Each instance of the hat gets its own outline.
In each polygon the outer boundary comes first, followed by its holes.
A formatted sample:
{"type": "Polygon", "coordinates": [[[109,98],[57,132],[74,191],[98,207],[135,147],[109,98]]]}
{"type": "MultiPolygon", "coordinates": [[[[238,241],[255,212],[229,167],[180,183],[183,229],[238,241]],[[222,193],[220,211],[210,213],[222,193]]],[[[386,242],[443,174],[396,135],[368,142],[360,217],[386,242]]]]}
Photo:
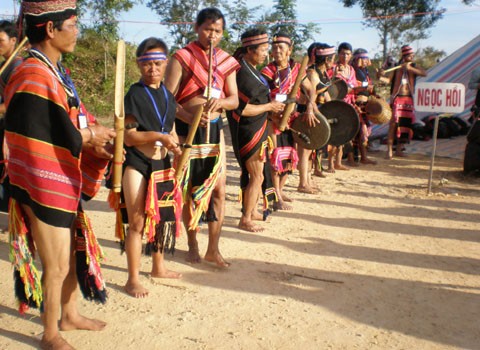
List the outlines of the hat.
{"type": "Polygon", "coordinates": [[[265,34],[261,34],[253,35],[249,37],[245,37],[241,39],[242,45],[242,47],[247,47],[251,46],[264,44],[268,43],[268,33],[263,33],[265,34]]]}
{"type": "Polygon", "coordinates": [[[414,53],[414,51],[412,47],[408,45],[403,45],[401,49],[402,57],[407,56],[414,53]]]}
{"type": "Polygon", "coordinates": [[[36,25],[48,22],[49,21],[60,21],[68,19],[77,14],[76,0],[29,0],[27,1],[23,0],[21,6],[22,15],[25,17],[27,24],[31,24],[36,25]]]}

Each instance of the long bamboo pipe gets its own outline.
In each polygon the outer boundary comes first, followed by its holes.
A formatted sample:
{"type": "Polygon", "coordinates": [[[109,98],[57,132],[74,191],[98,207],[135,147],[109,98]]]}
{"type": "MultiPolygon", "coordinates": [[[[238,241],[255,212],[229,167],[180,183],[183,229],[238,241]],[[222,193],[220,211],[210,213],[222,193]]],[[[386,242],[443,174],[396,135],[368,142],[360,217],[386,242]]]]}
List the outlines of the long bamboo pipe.
{"type": "Polygon", "coordinates": [[[116,132],[116,136],[114,140],[113,176],[113,191],[117,193],[121,192],[122,174],[122,165],[124,145],[124,124],[125,120],[124,101],[125,62],[125,43],[123,40],[119,40],[117,46],[116,70],[115,81],[115,92],[114,121],[114,127],[116,132]]]}
{"type": "Polygon", "coordinates": [[[12,62],[18,54],[23,47],[28,43],[28,39],[29,38],[25,37],[24,38],[18,46],[13,52],[0,69],[0,75],[4,73],[4,72],[7,68],[12,62]]]}

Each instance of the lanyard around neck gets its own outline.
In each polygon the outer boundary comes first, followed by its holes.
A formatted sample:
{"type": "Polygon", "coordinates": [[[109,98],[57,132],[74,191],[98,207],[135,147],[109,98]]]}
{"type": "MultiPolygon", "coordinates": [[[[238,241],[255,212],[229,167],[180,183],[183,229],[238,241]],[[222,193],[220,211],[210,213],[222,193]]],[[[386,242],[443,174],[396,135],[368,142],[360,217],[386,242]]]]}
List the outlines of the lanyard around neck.
{"type": "Polygon", "coordinates": [[[161,127],[161,133],[166,133],[164,129],[165,129],[165,122],[168,112],[169,103],[167,90],[163,84],[161,84],[161,87],[164,94],[166,107],[165,108],[165,112],[163,116],[161,115],[156,102],[154,98],[146,85],[142,82],[142,84],[150,99],[154,108],[161,127]]]}
{"type": "Polygon", "coordinates": [[[254,76],[257,80],[268,88],[269,88],[268,82],[261,74],[260,76],[256,74],[255,73],[250,67],[250,64],[247,62],[242,58],[242,60],[250,73],[254,76]]]}

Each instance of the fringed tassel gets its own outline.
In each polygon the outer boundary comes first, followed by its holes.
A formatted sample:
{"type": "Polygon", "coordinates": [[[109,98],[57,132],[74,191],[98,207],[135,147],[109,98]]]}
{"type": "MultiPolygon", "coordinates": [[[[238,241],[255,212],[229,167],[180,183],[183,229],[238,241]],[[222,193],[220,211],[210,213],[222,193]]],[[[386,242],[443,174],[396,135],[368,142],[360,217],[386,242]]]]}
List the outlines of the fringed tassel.
{"type": "Polygon", "coordinates": [[[121,194],[112,190],[109,191],[108,200],[109,206],[114,210],[116,214],[115,221],[115,236],[119,241],[122,254],[125,250],[125,226],[122,219],[121,204],[121,194]]]}
{"type": "Polygon", "coordinates": [[[76,228],[75,247],[77,276],[80,288],[85,299],[105,303],[107,298],[107,293],[105,287],[105,282],[101,274],[100,263],[104,256],[103,252],[94,234],[90,221],[84,212],[80,211],[77,216],[76,228]]]}
{"type": "Polygon", "coordinates": [[[298,154],[295,148],[292,147],[290,155],[290,157],[292,164],[292,171],[294,171],[298,168],[297,167],[299,161],[298,154]]]}
{"type": "Polygon", "coordinates": [[[145,215],[146,213],[145,222],[144,233],[146,234],[147,242],[152,242],[156,234],[156,227],[160,220],[160,212],[158,204],[158,197],[155,179],[154,178],[154,173],[152,173],[149,182],[147,189],[147,193],[145,207],[145,215]]]}
{"type": "Polygon", "coordinates": [[[174,205],[176,227],[175,228],[175,237],[177,238],[180,236],[182,223],[182,217],[183,201],[182,192],[180,188],[180,182],[178,181],[174,178],[174,188],[172,196],[173,197],[174,205]]]}
{"type": "Polygon", "coordinates": [[[280,153],[281,153],[279,148],[275,148],[272,153],[271,156],[271,164],[275,172],[282,173],[286,171],[288,169],[284,169],[282,162],[283,158],[284,157],[280,157],[280,153]]]}
{"type": "Polygon", "coordinates": [[[145,249],[145,254],[149,256],[152,255],[153,252],[168,253],[174,254],[176,242],[176,226],[177,226],[175,222],[163,222],[155,226],[155,234],[152,240],[147,242],[145,249]]]}
{"type": "Polygon", "coordinates": [[[193,203],[194,211],[191,221],[190,221],[188,230],[196,230],[204,212],[205,214],[208,210],[211,197],[213,190],[218,179],[222,171],[221,164],[221,156],[223,151],[221,146],[220,146],[218,155],[215,158],[215,164],[209,177],[202,185],[197,188],[192,195],[192,199],[193,203]]]}
{"type": "Polygon", "coordinates": [[[276,190],[272,187],[273,188],[268,188],[265,192],[263,198],[263,220],[265,221],[270,214],[275,210],[273,204],[278,201],[276,190]]]}
{"type": "Polygon", "coordinates": [[[10,260],[14,267],[15,293],[17,299],[19,303],[19,312],[23,314],[31,307],[38,308],[42,307],[43,296],[40,275],[34,264],[34,257],[35,251],[33,241],[26,225],[24,215],[20,205],[16,200],[11,198],[9,205],[9,241],[10,247],[9,256],[10,260]]]}

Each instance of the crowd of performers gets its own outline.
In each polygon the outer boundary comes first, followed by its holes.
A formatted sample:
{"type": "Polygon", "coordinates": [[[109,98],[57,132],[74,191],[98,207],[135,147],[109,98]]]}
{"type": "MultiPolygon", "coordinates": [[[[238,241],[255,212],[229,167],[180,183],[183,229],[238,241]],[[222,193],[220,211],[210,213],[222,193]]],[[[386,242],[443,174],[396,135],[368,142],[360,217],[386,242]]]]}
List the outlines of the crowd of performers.
{"type": "MultiPolygon", "coordinates": [[[[260,223],[274,210],[291,210],[290,199],[283,191],[289,174],[298,169],[300,177],[298,191],[310,194],[318,193],[311,175],[325,176],[321,164],[322,153],[328,154],[328,173],[348,169],[342,162],[342,153],[347,152],[349,165],[356,165],[352,147],[330,146],[326,149],[310,150],[294,143],[291,130],[280,131],[279,124],[297,76],[301,78],[300,88],[293,100],[297,107],[288,119],[302,118],[306,125],[313,128],[318,123],[319,107],[331,99],[327,90],[333,80],[342,79],[348,84],[348,92],[344,100],[357,110],[361,127],[354,140],[362,164],[376,164],[367,155],[368,126],[364,105],[375,91],[367,69],[370,63],[367,51],[342,42],[338,48],[324,43],[313,43],[308,50],[309,64],[304,72],[292,58],[293,40],[288,34],[280,32],[270,38],[265,30],[257,28],[247,30],[241,37],[241,46],[232,56],[218,47],[226,24],[223,14],[216,7],[199,11],[195,26],[197,39],[170,56],[164,40],[152,37],[145,39],[137,48],[136,61],[140,74],[140,80],[131,86],[124,99],[125,121],[122,191],[118,197],[112,193],[109,200],[117,215],[115,232],[126,254],[128,271],[125,292],[138,299],[149,295],[139,278],[143,237],[148,241],[144,251],[152,256],[152,277],[180,278],[181,274],[167,269],[164,262],[164,253],[173,251],[183,223],[187,232],[188,246],[187,261],[198,264],[201,260],[197,238],[201,222],[208,224],[208,246],[203,259],[220,267],[230,266],[220,253],[219,242],[225,211],[226,165],[225,139],[222,115],[226,111],[235,156],[241,168],[241,214],[239,229],[255,232],[265,229],[260,223]],[[188,149],[190,156],[178,179],[178,156],[188,149]],[[270,53],[272,61],[265,65],[270,53]],[[198,120],[198,130],[192,126],[198,120]]],[[[2,76],[0,112],[5,112],[5,139],[6,169],[2,177],[9,180],[9,230],[12,262],[15,268],[15,290],[22,312],[30,306],[41,308],[44,328],[41,347],[47,349],[71,349],[58,331],[75,329],[102,330],[105,322],[80,316],[76,306],[77,282],[85,298],[106,302],[105,284],[100,269],[102,253],[82,204],[95,196],[112,160],[112,140],[116,134],[115,130],[103,126],[85,109],[67,70],[61,63],[61,55],[74,51],[78,32],[75,0],[51,1],[22,1],[22,15],[25,21],[25,32],[31,46],[25,59],[17,58],[2,76]],[[33,261],[35,250],[40,257],[43,273],[41,279],[33,261]]],[[[388,158],[392,157],[393,141],[405,142],[412,136],[409,127],[413,117],[413,84],[417,75],[426,75],[424,70],[412,64],[413,50],[407,45],[402,50],[402,67],[392,76],[393,116],[390,129],[388,158]]],[[[13,54],[17,36],[11,23],[2,22],[0,29],[0,53],[7,59],[13,54]]],[[[396,155],[402,155],[402,147],[397,144],[396,155]]]]}

